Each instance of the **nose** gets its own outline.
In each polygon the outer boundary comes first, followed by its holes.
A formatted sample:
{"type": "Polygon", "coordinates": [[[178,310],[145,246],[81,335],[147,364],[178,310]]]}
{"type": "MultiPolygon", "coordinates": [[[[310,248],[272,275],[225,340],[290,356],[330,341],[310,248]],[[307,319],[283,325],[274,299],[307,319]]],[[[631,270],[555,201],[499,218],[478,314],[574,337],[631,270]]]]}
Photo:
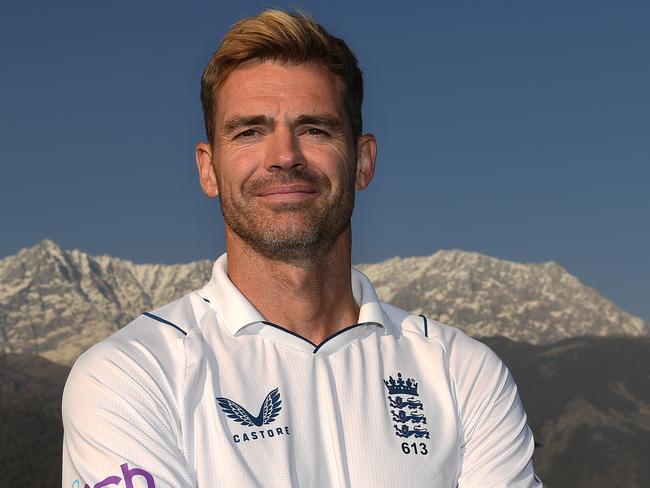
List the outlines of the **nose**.
{"type": "Polygon", "coordinates": [[[267,137],[267,146],[265,164],[268,171],[287,171],[299,168],[304,166],[304,159],[301,153],[297,137],[293,133],[289,128],[283,127],[276,127],[272,134],[267,137]]]}

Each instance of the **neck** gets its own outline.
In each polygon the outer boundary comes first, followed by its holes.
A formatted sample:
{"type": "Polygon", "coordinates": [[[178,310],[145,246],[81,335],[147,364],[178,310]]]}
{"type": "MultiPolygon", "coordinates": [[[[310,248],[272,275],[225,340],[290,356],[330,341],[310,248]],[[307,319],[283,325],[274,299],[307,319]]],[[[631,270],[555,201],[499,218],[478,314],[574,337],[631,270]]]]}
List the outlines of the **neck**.
{"type": "Polygon", "coordinates": [[[288,262],[270,260],[256,252],[236,235],[226,228],[226,246],[228,257],[228,277],[267,320],[290,330],[318,345],[334,332],[357,322],[359,310],[352,293],[351,280],[351,231],[349,226],[336,240],[328,251],[310,261],[288,262]]]}

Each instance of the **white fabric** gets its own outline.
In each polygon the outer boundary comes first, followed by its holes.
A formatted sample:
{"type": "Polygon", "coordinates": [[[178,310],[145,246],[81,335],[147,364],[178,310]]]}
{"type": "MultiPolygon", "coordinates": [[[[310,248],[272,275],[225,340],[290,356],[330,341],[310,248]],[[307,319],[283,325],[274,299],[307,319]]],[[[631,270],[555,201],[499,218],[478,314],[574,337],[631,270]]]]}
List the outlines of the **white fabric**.
{"type": "Polygon", "coordinates": [[[353,294],[360,307],[359,324],[338,334],[318,347],[267,322],[227,278],[225,254],[215,262],[211,280],[205,287],[138,318],[82,355],[76,362],[66,384],[63,400],[64,443],[63,487],[187,488],[248,487],[534,487],[541,486],[534,474],[531,459],[534,443],[513,379],[500,359],[486,346],[457,330],[380,302],[369,280],[357,270],[352,271],[353,294]]]}

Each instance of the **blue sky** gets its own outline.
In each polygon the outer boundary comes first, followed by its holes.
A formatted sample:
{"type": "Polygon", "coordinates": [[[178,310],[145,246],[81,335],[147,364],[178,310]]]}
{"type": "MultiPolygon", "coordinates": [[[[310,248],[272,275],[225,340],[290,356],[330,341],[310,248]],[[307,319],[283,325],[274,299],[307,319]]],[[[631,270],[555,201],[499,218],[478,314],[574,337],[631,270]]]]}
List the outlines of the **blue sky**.
{"type": "MultiPolygon", "coordinates": [[[[428,255],[440,249],[464,249],[522,262],[554,260],[627,310],[650,321],[650,89],[650,7],[647,2],[555,1],[499,1],[471,2],[307,2],[300,4],[336,35],[346,39],[359,58],[366,77],[365,128],[379,140],[378,175],[369,189],[358,195],[354,227],[354,262],[371,262],[394,256],[428,255]]],[[[217,202],[202,196],[196,178],[192,148],[204,135],[198,94],[200,73],[228,26],[242,16],[254,14],[271,4],[258,2],[25,2],[4,7],[0,22],[0,165],[1,257],[48,237],[66,248],[78,248],[93,254],[105,253],[141,262],[183,262],[215,256],[223,250],[223,230],[217,202]]],[[[296,5],[277,1],[274,6],[296,5]]]]}

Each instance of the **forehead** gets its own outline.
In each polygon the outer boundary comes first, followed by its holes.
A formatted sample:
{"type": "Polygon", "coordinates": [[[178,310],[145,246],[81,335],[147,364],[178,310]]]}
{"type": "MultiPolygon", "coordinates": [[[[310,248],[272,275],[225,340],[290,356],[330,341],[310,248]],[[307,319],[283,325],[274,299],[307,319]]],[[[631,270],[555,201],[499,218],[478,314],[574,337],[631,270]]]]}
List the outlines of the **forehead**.
{"type": "Polygon", "coordinates": [[[342,108],[342,96],[343,84],[341,79],[322,64],[316,63],[289,65],[269,61],[261,62],[254,60],[238,67],[229,74],[217,94],[216,113],[217,123],[235,115],[251,115],[262,114],[276,117],[282,112],[299,114],[321,114],[340,115],[342,108]]]}

